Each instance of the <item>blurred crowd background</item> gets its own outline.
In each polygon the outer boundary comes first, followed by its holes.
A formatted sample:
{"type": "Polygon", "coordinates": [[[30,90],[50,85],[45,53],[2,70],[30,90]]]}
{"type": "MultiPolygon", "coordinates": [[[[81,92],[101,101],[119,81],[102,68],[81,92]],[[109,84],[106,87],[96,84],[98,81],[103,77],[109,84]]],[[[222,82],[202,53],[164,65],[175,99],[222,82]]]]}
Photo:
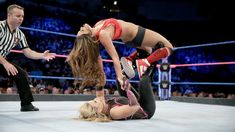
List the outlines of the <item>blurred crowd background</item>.
{"type": "MultiPolygon", "coordinates": [[[[226,2],[216,1],[210,2],[202,0],[109,0],[19,0],[0,0],[0,20],[5,20],[7,15],[6,10],[10,4],[19,4],[25,8],[25,18],[22,27],[26,27],[75,35],[82,25],[86,23],[93,25],[101,19],[112,17],[135,23],[158,32],[164,36],[176,47],[219,42],[230,41],[235,40],[234,23],[234,12],[231,4],[226,2]]],[[[230,44],[201,47],[176,50],[173,55],[167,59],[172,64],[185,64],[235,61],[235,43],[230,44]]],[[[172,82],[222,82],[235,83],[235,65],[219,65],[217,66],[211,66],[187,67],[177,68],[172,70],[172,82]]],[[[57,58],[51,62],[47,62],[42,60],[32,60],[28,59],[21,54],[11,53],[8,57],[8,59],[24,68],[30,75],[68,77],[72,77],[71,70],[64,58],[57,58]]],[[[66,36],[52,34],[22,29],[26,36],[30,48],[40,52],[47,50],[59,54],[68,55],[73,45],[74,38],[66,36]]],[[[95,91],[91,86],[82,91],[73,87],[73,80],[59,79],[44,79],[30,78],[30,81],[33,93],[38,94],[91,94],[95,91]]],[[[172,90],[173,96],[213,97],[234,98],[235,90],[235,86],[221,85],[173,85],[172,90]]],[[[12,81],[0,76],[0,93],[18,93],[12,81]]],[[[135,49],[119,44],[114,44],[120,56],[127,56],[132,53],[135,49]]],[[[113,64],[104,62],[104,69],[106,73],[107,79],[116,79],[114,71],[113,64]]],[[[116,87],[115,82],[108,81],[106,87],[106,94],[116,94],[116,87]]],[[[102,46],[100,52],[103,59],[111,59],[102,46]]],[[[158,86],[153,85],[153,90],[157,95],[158,86]]],[[[156,70],[155,81],[158,81],[158,73],[156,70]]],[[[138,80],[137,76],[132,80],[138,80]]]]}

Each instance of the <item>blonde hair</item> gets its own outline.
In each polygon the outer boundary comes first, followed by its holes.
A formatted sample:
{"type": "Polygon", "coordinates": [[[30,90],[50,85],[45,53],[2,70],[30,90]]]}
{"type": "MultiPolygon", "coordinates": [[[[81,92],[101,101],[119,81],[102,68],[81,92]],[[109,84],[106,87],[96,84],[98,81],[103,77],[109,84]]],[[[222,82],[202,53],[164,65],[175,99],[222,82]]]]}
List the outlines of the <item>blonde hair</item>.
{"type": "Polygon", "coordinates": [[[24,10],[24,8],[18,5],[14,4],[10,5],[9,5],[7,9],[7,12],[8,14],[12,12],[11,11],[15,8],[22,10],[24,10]]]}
{"type": "Polygon", "coordinates": [[[67,63],[68,62],[72,69],[73,76],[76,78],[81,78],[83,79],[78,79],[74,81],[74,85],[76,86],[79,82],[80,86],[80,90],[81,89],[86,86],[104,86],[105,84],[105,77],[103,69],[101,69],[101,68],[98,61],[99,53],[99,44],[97,40],[93,37],[87,34],[83,34],[83,35],[78,36],[75,40],[74,46],[67,59],[67,63]]]}
{"type": "Polygon", "coordinates": [[[79,110],[80,114],[79,119],[87,121],[91,121],[102,122],[108,122],[112,121],[110,117],[102,113],[97,113],[97,109],[93,107],[93,106],[88,103],[84,103],[82,106],[81,105],[79,110]]]}

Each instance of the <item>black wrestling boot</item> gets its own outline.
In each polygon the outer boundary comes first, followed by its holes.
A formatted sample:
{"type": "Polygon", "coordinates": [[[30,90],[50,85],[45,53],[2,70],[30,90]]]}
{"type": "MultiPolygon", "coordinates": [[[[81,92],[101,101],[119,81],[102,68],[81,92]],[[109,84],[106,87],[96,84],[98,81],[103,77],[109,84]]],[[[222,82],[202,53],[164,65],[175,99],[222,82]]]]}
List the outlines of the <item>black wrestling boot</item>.
{"type": "Polygon", "coordinates": [[[30,103],[31,104],[21,106],[21,107],[20,111],[23,112],[35,111],[39,111],[39,108],[38,108],[34,106],[30,103]]]}

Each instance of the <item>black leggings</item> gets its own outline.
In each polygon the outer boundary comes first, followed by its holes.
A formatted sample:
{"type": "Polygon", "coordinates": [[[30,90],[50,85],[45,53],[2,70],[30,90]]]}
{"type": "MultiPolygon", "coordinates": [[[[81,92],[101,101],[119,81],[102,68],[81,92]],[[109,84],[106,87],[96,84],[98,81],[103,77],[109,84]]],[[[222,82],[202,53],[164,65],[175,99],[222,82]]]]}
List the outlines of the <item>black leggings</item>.
{"type": "MultiPolygon", "coordinates": [[[[154,115],[156,107],[155,102],[155,97],[152,89],[152,85],[151,77],[147,75],[144,74],[140,80],[138,89],[138,93],[133,87],[131,90],[135,95],[137,98],[140,105],[147,114],[149,119],[154,115]]],[[[120,97],[121,96],[127,97],[126,92],[122,90],[117,80],[117,86],[120,97]]]]}
{"type": "Polygon", "coordinates": [[[154,115],[156,107],[155,101],[155,97],[153,92],[152,85],[151,77],[147,75],[143,75],[141,79],[140,78],[139,89],[139,94],[140,96],[139,101],[140,105],[148,115],[148,118],[150,118],[154,115]]]}
{"type": "Polygon", "coordinates": [[[10,77],[7,73],[7,72],[2,64],[0,64],[0,75],[4,77],[7,77],[11,79],[15,82],[16,86],[17,87],[21,102],[21,106],[23,105],[27,105],[31,103],[33,101],[34,101],[31,90],[29,85],[27,72],[23,70],[23,69],[18,66],[14,64],[12,65],[14,65],[18,72],[15,76],[10,75],[10,77]]]}

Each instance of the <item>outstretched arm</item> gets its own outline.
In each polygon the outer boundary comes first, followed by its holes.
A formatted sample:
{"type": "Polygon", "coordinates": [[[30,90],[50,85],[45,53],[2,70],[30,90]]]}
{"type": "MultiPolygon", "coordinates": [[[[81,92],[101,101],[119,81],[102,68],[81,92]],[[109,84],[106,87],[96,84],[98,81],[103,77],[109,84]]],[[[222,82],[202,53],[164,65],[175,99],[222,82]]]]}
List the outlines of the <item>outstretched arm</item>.
{"type": "Polygon", "coordinates": [[[105,96],[104,92],[104,88],[101,86],[97,86],[96,89],[96,98],[104,98],[104,94],[105,96]]]}
{"type": "Polygon", "coordinates": [[[43,59],[49,61],[53,59],[54,59],[56,54],[54,53],[49,53],[49,50],[47,50],[42,53],[37,52],[30,49],[30,48],[26,48],[22,50],[25,56],[31,59],[43,59]]]}
{"type": "Polygon", "coordinates": [[[119,58],[119,57],[115,48],[112,41],[111,37],[106,31],[102,30],[99,35],[99,37],[100,41],[105,48],[107,52],[110,56],[112,58],[116,74],[116,75],[118,79],[122,79],[123,77],[123,76],[120,63],[119,58]]]}

